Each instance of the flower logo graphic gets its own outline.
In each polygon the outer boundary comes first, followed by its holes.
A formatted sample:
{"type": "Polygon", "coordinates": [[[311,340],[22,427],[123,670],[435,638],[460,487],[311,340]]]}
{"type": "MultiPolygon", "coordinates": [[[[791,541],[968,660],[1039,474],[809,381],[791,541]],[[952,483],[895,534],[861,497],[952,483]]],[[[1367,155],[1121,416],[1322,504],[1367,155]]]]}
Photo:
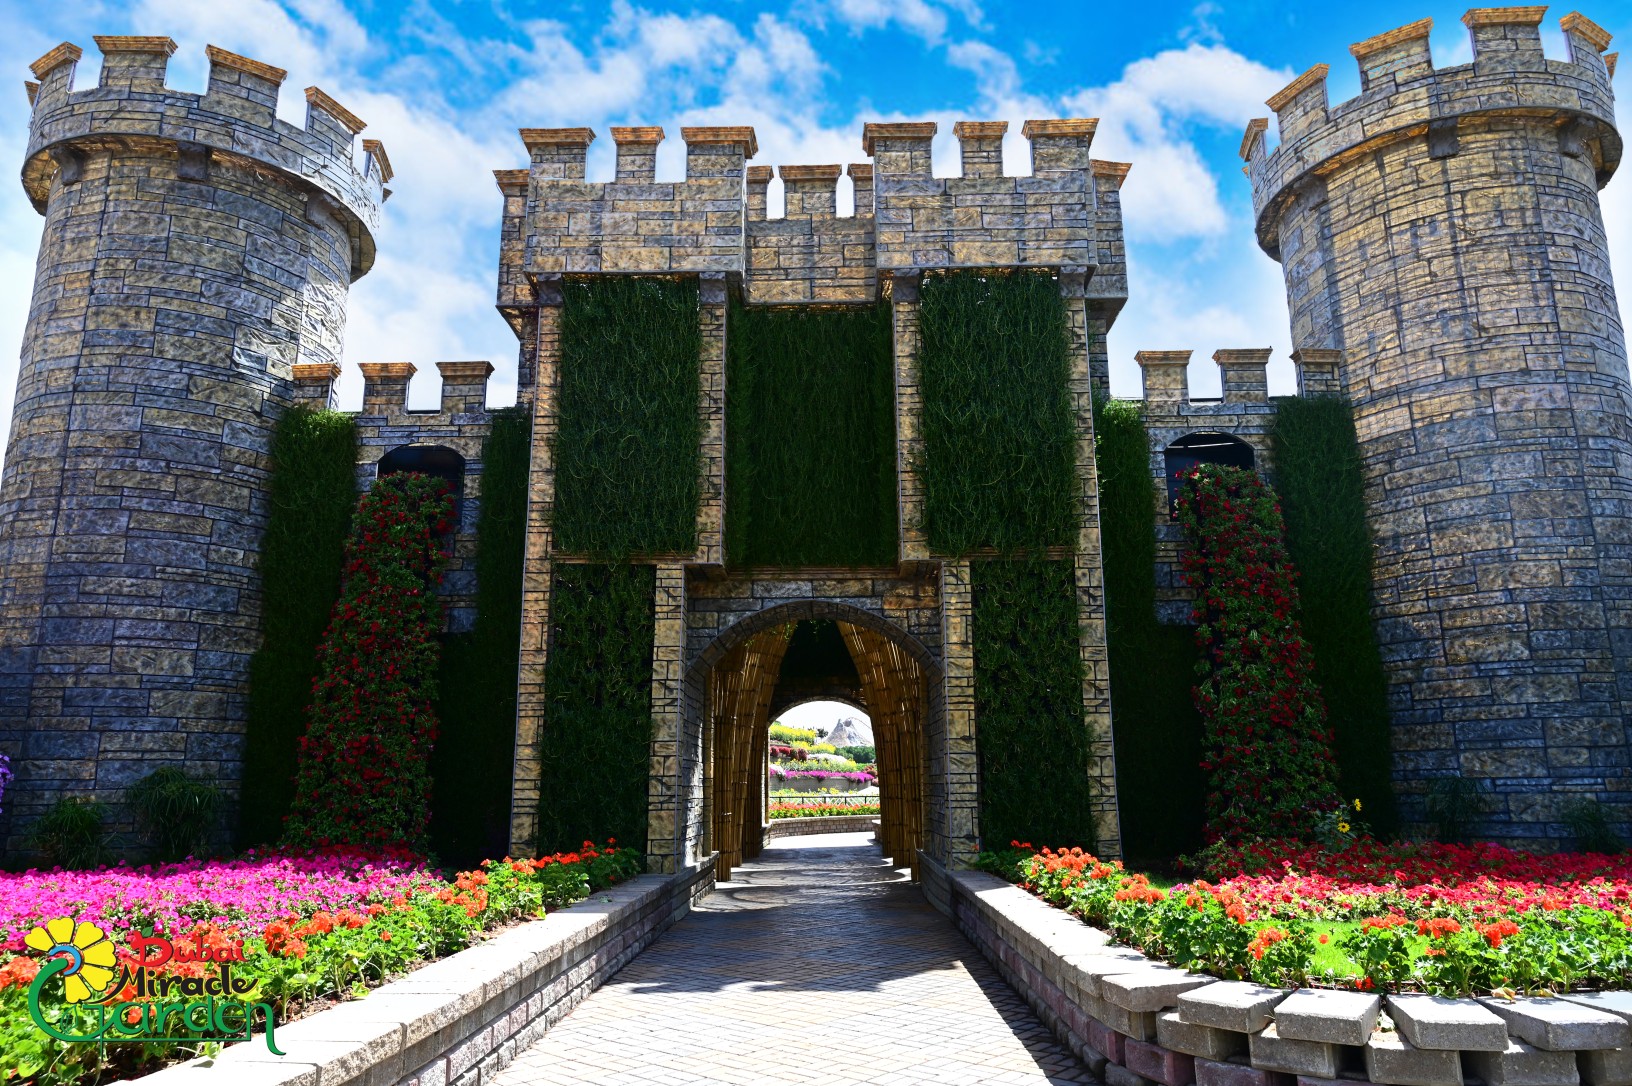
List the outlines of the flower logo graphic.
{"type": "Polygon", "coordinates": [[[77,1004],[102,995],[115,977],[116,956],[114,947],[99,927],[86,921],[76,924],[71,918],[56,918],[33,928],[24,939],[27,946],[50,957],[62,957],[72,963],[59,974],[64,978],[66,1002],[77,1004]]]}

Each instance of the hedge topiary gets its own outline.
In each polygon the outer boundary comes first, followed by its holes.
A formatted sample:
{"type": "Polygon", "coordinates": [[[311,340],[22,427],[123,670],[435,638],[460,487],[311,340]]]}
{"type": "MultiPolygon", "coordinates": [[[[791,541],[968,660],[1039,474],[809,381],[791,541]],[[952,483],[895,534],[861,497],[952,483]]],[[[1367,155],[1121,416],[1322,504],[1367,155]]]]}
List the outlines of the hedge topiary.
{"type": "Polygon", "coordinates": [[[726,555],[733,566],[877,566],[895,563],[898,533],[896,478],[894,378],[890,306],[883,302],[869,306],[795,307],[751,307],[734,302],[728,320],[726,555]]]}
{"type": "Polygon", "coordinates": [[[985,848],[1000,848],[1017,839],[1055,846],[1093,847],[1094,835],[1088,740],[1082,705],[1083,674],[1079,648],[1077,599],[1071,561],[993,559],[971,562],[976,711],[981,803],[981,837],[985,848]]]}
{"type": "Polygon", "coordinates": [[[1240,841],[1255,838],[1312,839],[1323,820],[1341,805],[1331,736],[1308,648],[1299,629],[1293,571],[1284,544],[1281,514],[1272,491],[1250,470],[1205,464],[1185,474],[1179,512],[1187,543],[1183,568],[1197,592],[1195,637],[1204,656],[1197,669],[1196,702],[1205,725],[1207,835],[1210,841],[1240,841]]]}
{"type": "Polygon", "coordinates": [[[272,439],[267,521],[260,556],[262,590],[261,647],[250,661],[240,838],[246,845],[276,841],[292,798],[297,749],[317,672],[317,650],[339,591],[346,538],[357,502],[355,420],[348,414],[294,407],[280,417],[272,439]]]}
{"type": "Polygon", "coordinates": [[[924,527],[932,553],[960,556],[988,548],[1012,555],[1075,542],[1076,491],[1075,464],[1076,432],[1069,395],[1070,355],[1067,317],[1056,279],[1045,273],[960,271],[926,277],[922,285],[920,371],[924,449],[919,471],[924,493],[924,527]]]}
{"type": "Polygon", "coordinates": [[[513,768],[531,424],[530,408],[520,405],[492,412],[492,428],[483,445],[480,503],[476,527],[476,615],[471,631],[445,637],[438,686],[437,712],[443,738],[432,751],[433,798],[432,837],[438,856],[446,862],[473,867],[483,859],[503,855],[508,847],[510,787],[513,768]]]}
{"type": "Polygon", "coordinates": [[[1372,542],[1367,518],[1362,465],[1350,404],[1339,396],[1280,399],[1272,429],[1276,489],[1281,497],[1288,551],[1299,572],[1300,622],[1314,659],[1315,674],[1327,707],[1344,795],[1362,799],[1366,819],[1376,833],[1385,837],[1398,827],[1392,779],[1391,739],[1386,680],[1371,614],[1372,542]]]}
{"type": "Polygon", "coordinates": [[[556,546],[563,552],[612,559],[658,554],[690,554],[695,551],[700,469],[699,369],[701,349],[697,281],[632,276],[611,276],[567,281],[563,288],[558,426],[554,452],[556,493],[552,522],[556,546]]]}
{"type": "Polygon", "coordinates": [[[1100,488],[1100,519],[1108,629],[1111,702],[1123,850],[1130,859],[1169,858],[1192,850],[1201,845],[1206,778],[1202,771],[1202,724],[1191,694],[1198,653],[1189,627],[1161,625],[1155,619],[1155,515],[1157,492],[1141,405],[1135,402],[1103,400],[1096,404],[1096,458],[1100,488]]]}
{"type": "Polygon", "coordinates": [[[439,536],[448,529],[452,505],[447,482],[412,472],[380,478],[360,503],[346,554],[345,583],[319,653],[319,679],[314,689],[306,735],[300,741],[295,797],[284,838],[286,845],[309,848],[336,845],[425,847],[430,805],[429,754],[438,734],[434,710],[442,607],[436,591],[446,559],[439,536]]]}
{"type": "Polygon", "coordinates": [[[541,796],[538,849],[542,853],[576,848],[584,841],[615,837],[620,846],[645,850],[652,725],[651,694],[655,591],[655,567],[614,564],[557,564],[552,580],[550,638],[545,680],[546,716],[541,741],[541,796]]]}

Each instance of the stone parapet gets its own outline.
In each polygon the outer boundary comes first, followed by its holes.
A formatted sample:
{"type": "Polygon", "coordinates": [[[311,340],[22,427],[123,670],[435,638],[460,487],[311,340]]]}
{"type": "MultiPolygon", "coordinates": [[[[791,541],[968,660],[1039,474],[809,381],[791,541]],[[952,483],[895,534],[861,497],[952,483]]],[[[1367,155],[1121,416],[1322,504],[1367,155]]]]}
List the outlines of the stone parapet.
{"type": "MultiPolygon", "coordinates": [[[[873,214],[859,202],[853,215],[841,218],[836,215],[836,189],[842,168],[838,165],[817,166],[782,166],[779,173],[784,183],[785,215],[776,219],[765,218],[764,196],[769,170],[762,179],[754,177],[749,180],[749,212],[745,228],[746,262],[743,287],[746,301],[753,303],[866,303],[878,298],[873,214]]],[[[859,193],[863,182],[855,181],[859,193]]]]}

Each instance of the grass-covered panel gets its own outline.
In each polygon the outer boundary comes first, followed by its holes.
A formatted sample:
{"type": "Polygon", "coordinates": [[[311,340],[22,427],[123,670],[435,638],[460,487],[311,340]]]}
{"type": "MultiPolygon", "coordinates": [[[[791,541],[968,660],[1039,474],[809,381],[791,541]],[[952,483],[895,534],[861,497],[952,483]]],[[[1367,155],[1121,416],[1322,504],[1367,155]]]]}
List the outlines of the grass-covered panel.
{"type": "Polygon", "coordinates": [[[1272,433],[1276,480],[1285,522],[1287,548],[1298,571],[1303,634],[1314,655],[1315,673],[1335,736],[1341,787],[1347,797],[1362,799],[1364,818],[1376,833],[1386,837],[1398,827],[1391,779],[1390,734],[1385,675],[1371,618],[1372,543],[1367,521],[1362,468],[1350,404],[1339,396],[1280,399],[1272,433]]]}
{"type": "Polygon", "coordinates": [[[1069,561],[991,559],[971,563],[977,747],[980,773],[982,843],[986,849],[1005,847],[1015,838],[1039,846],[1093,846],[1092,786],[1088,775],[1089,747],[1082,703],[1083,674],[1079,649],[1077,602],[1072,566],[1069,561]]]}
{"type": "Polygon", "coordinates": [[[552,584],[549,647],[546,671],[546,710],[542,739],[542,781],[538,849],[544,853],[577,847],[584,841],[615,837],[619,845],[644,850],[647,832],[647,795],[652,724],[651,695],[654,624],[655,569],[650,565],[557,565],[552,584]]]}
{"type": "Polygon", "coordinates": [[[569,281],[564,285],[553,523],[555,547],[565,552],[607,558],[660,554],[689,554],[695,550],[700,461],[699,381],[700,339],[697,281],[624,276],[569,281]]]}
{"type": "Polygon", "coordinates": [[[857,566],[894,564],[898,532],[891,311],[888,304],[844,307],[749,307],[735,302],[728,320],[726,555],[733,566],[857,566]]]}
{"type": "Polygon", "coordinates": [[[466,867],[507,853],[513,762],[531,425],[530,408],[520,405],[493,412],[491,430],[483,445],[480,505],[476,528],[476,617],[470,632],[445,637],[439,686],[441,737],[432,755],[433,794],[431,831],[434,848],[444,862],[466,867]]]}
{"type": "Polygon", "coordinates": [[[1206,776],[1201,768],[1203,725],[1192,696],[1199,656],[1190,626],[1162,626],[1154,620],[1156,483],[1151,470],[1147,434],[1139,403],[1103,400],[1096,405],[1096,456],[1100,489],[1101,536],[1106,588],[1113,729],[1124,854],[1134,860],[1163,859],[1190,851],[1202,845],[1206,776]]]}
{"type": "Polygon", "coordinates": [[[1044,273],[955,272],[923,279],[920,308],[923,457],[918,467],[924,491],[924,527],[930,549],[937,554],[966,555],[987,547],[1011,554],[1074,543],[1075,433],[1068,388],[1070,362],[1067,314],[1055,279],[1044,273]]]}
{"type": "Polygon", "coordinates": [[[261,553],[263,645],[251,659],[240,828],[241,844],[261,844],[277,840],[292,799],[297,744],[305,729],[305,716],[317,670],[317,650],[339,592],[345,543],[357,502],[355,421],[349,414],[294,407],[279,420],[271,443],[272,471],[268,487],[269,515],[261,553]]]}

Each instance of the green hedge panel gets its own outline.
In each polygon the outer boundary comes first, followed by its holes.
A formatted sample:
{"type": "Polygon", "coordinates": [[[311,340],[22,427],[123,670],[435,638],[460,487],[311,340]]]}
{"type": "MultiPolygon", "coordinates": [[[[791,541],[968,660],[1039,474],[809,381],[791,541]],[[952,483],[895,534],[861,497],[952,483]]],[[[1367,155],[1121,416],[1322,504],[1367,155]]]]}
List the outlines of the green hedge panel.
{"type": "Polygon", "coordinates": [[[1079,647],[1076,592],[1071,561],[997,559],[971,562],[976,718],[981,800],[981,835],[984,848],[1004,847],[1015,838],[1039,846],[1094,846],[1088,738],[1081,704],[1083,675],[1079,647]]]}
{"type": "Polygon", "coordinates": [[[1055,280],[1045,273],[954,273],[926,277],[922,285],[920,373],[924,450],[919,470],[924,492],[924,526],[930,548],[936,554],[966,555],[987,547],[1011,554],[1070,544],[1075,540],[1075,432],[1069,396],[1069,334],[1065,307],[1055,280]]]}
{"type": "Polygon", "coordinates": [[[1147,431],[1139,403],[1101,400],[1096,406],[1096,457],[1100,489],[1101,540],[1105,574],[1113,728],[1124,855],[1136,860],[1162,859],[1190,851],[1202,845],[1206,777],[1201,769],[1203,726],[1192,697],[1198,655],[1191,626],[1162,626],[1154,619],[1156,482],[1152,474],[1147,431]]]}
{"type": "Polygon", "coordinates": [[[1347,797],[1362,799],[1363,816],[1375,833],[1388,836],[1398,828],[1391,778],[1390,733],[1386,678],[1371,617],[1372,546],[1366,511],[1362,465],[1349,401],[1333,395],[1280,400],[1272,432],[1276,480],[1285,522],[1287,548],[1298,570],[1303,634],[1314,655],[1315,675],[1326,702],[1329,723],[1335,734],[1341,787],[1347,797]]]}
{"type": "Polygon", "coordinates": [[[297,744],[306,727],[305,715],[317,670],[316,652],[340,589],[344,549],[357,499],[355,421],[349,414],[296,407],[286,412],[276,425],[271,448],[272,471],[268,486],[269,514],[261,550],[262,604],[262,646],[251,659],[239,842],[245,845],[270,843],[280,836],[293,796],[297,744]]]}
{"type": "Polygon", "coordinates": [[[441,734],[430,763],[434,780],[432,841],[442,860],[465,868],[508,852],[510,782],[512,777],[531,425],[530,408],[520,405],[492,412],[492,428],[483,445],[480,502],[476,528],[476,617],[470,632],[445,637],[439,686],[441,734]]]}
{"type": "Polygon", "coordinates": [[[895,564],[897,549],[895,426],[891,312],[888,304],[845,307],[750,307],[735,302],[728,320],[726,556],[732,566],[858,566],[895,564]]]}
{"type": "Polygon", "coordinates": [[[565,282],[561,334],[561,364],[555,456],[556,494],[553,516],[554,544],[565,552],[618,560],[634,555],[689,554],[695,551],[700,469],[699,366],[701,345],[696,281],[616,276],[565,282]]]}
{"type": "Polygon", "coordinates": [[[543,853],[576,848],[585,840],[601,841],[614,835],[620,845],[644,850],[647,832],[647,796],[652,719],[651,694],[654,629],[655,568],[647,565],[558,565],[552,582],[551,635],[546,672],[546,711],[543,736],[539,848],[543,853]]]}

